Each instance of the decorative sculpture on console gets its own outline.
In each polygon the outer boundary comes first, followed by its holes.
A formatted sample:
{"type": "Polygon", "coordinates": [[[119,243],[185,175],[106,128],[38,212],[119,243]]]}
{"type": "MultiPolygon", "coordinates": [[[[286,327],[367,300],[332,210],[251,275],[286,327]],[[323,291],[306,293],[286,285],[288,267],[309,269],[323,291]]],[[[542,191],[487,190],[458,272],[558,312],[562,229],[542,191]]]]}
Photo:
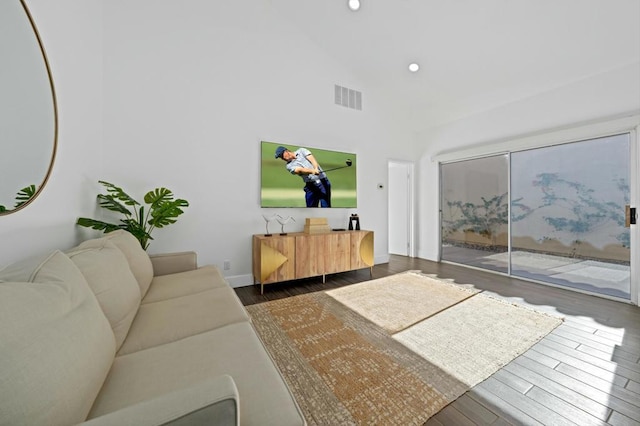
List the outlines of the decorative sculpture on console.
{"type": "Polygon", "coordinates": [[[271,232],[270,234],[269,231],[268,226],[271,221],[276,220],[277,215],[275,213],[269,216],[264,214],[261,216],[264,218],[265,222],[266,231],[265,236],[272,236],[271,232]]]}
{"type": "Polygon", "coordinates": [[[277,215],[277,220],[281,225],[281,231],[280,235],[286,235],[288,234],[284,232],[284,225],[292,221],[295,222],[295,219],[291,216],[289,216],[285,218],[279,215],[277,215]]]}

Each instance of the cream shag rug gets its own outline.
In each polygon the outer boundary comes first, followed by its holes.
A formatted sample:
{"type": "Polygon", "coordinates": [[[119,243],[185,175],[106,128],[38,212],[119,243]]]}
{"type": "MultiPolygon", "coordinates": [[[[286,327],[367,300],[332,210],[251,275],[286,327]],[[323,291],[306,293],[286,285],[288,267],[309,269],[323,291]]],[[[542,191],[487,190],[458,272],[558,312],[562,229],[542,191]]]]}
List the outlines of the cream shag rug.
{"type": "Polygon", "coordinates": [[[481,294],[478,294],[393,336],[397,340],[432,363],[468,386],[472,387],[484,380],[496,371],[524,352],[560,324],[562,320],[558,318],[481,294]]]}
{"type": "Polygon", "coordinates": [[[325,293],[391,333],[395,333],[434,315],[441,311],[470,297],[480,291],[466,288],[451,283],[429,277],[417,272],[409,271],[403,273],[339,288],[325,293]]]}

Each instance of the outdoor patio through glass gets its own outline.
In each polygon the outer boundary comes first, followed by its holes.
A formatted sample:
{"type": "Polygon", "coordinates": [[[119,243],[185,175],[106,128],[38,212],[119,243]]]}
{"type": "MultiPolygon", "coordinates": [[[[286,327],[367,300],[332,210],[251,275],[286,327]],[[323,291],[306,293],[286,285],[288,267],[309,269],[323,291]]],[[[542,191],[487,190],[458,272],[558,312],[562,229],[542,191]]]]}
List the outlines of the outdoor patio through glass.
{"type": "Polygon", "coordinates": [[[630,134],[618,135],[461,161],[441,164],[441,259],[509,274],[520,277],[628,300],[630,296],[630,231],[625,225],[625,208],[630,198],[630,134]]]}

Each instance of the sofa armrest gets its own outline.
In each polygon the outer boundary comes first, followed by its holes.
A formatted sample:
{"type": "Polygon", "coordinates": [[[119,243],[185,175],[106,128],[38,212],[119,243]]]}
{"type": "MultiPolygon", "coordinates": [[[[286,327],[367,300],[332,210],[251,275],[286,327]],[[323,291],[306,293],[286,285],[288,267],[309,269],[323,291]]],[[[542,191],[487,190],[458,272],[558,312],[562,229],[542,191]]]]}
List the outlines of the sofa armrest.
{"type": "Polygon", "coordinates": [[[87,421],[80,425],[85,426],[110,426],[114,425],[125,426],[155,426],[164,425],[179,426],[212,425],[239,426],[239,400],[237,388],[231,376],[223,375],[216,378],[188,388],[172,392],[147,401],[141,402],[87,421]]]}
{"type": "Polygon", "coordinates": [[[197,256],[195,251],[188,251],[186,252],[182,252],[158,254],[149,255],[153,266],[154,276],[159,276],[188,271],[197,269],[197,256]]]}

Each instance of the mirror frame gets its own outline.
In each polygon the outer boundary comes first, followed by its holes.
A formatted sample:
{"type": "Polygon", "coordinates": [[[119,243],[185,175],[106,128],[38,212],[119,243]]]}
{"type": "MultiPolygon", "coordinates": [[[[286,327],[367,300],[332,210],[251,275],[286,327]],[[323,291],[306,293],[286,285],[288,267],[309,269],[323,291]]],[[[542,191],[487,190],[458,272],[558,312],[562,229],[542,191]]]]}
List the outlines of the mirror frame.
{"type": "Polygon", "coordinates": [[[40,194],[47,183],[52,172],[56,156],[58,143],[58,118],[57,99],[52,75],[48,59],[41,38],[31,14],[24,0],[19,0],[25,12],[27,18],[33,31],[41,53],[48,78],[51,91],[51,95],[53,110],[53,144],[50,161],[44,177],[31,198],[18,207],[0,213],[0,216],[5,216],[20,211],[32,203],[40,194]]]}

